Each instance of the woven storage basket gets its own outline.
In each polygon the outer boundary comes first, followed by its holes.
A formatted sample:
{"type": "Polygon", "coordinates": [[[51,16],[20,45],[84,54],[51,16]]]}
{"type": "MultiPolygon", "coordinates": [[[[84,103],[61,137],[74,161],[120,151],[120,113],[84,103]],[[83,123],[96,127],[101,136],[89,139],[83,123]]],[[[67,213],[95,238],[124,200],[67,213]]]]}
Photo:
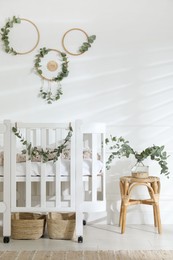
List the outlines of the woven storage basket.
{"type": "Polygon", "coordinates": [[[46,222],[46,216],[40,214],[30,213],[13,213],[11,217],[11,235],[12,239],[38,239],[43,236],[46,222]]]}
{"type": "Polygon", "coordinates": [[[75,228],[75,213],[58,213],[52,212],[54,213],[49,213],[46,218],[47,218],[47,229],[49,238],[54,239],[58,239],[69,240],[73,238],[73,236],[75,228]]]}

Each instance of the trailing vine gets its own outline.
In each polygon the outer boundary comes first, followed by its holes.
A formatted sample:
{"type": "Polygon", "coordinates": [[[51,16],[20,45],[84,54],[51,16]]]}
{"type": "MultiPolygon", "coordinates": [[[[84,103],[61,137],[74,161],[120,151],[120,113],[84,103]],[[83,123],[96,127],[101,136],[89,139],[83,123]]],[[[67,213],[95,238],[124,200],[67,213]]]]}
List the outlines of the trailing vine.
{"type": "Polygon", "coordinates": [[[50,150],[48,149],[45,150],[41,148],[41,149],[37,147],[32,147],[32,144],[23,138],[20,132],[21,131],[18,131],[17,127],[12,127],[12,130],[16,137],[17,136],[19,138],[21,143],[25,146],[26,146],[26,149],[22,150],[22,153],[25,154],[27,153],[29,156],[29,160],[31,160],[39,156],[43,159],[42,160],[44,163],[50,160],[50,158],[54,161],[52,162],[56,162],[62,153],[63,151],[63,149],[65,149],[72,136],[73,129],[72,128],[71,124],[69,124],[69,130],[67,135],[65,138],[63,143],[55,148],[50,150]]]}
{"type": "Polygon", "coordinates": [[[13,18],[12,19],[8,19],[8,20],[3,28],[1,28],[1,39],[3,43],[4,47],[6,53],[10,53],[16,55],[17,53],[10,45],[9,37],[10,29],[15,25],[13,24],[17,24],[21,23],[21,19],[16,17],[17,16],[13,16],[13,18]]]}
{"type": "Polygon", "coordinates": [[[46,91],[44,90],[43,89],[41,86],[39,96],[46,100],[48,104],[52,104],[53,101],[56,101],[61,98],[59,97],[63,94],[62,89],[61,87],[57,88],[56,92],[53,96],[53,94],[51,90],[46,91]]]}
{"type": "Polygon", "coordinates": [[[82,44],[79,49],[80,54],[81,53],[85,53],[84,52],[88,51],[88,50],[91,46],[91,45],[94,41],[96,39],[96,35],[92,35],[87,37],[87,41],[82,44]]]}

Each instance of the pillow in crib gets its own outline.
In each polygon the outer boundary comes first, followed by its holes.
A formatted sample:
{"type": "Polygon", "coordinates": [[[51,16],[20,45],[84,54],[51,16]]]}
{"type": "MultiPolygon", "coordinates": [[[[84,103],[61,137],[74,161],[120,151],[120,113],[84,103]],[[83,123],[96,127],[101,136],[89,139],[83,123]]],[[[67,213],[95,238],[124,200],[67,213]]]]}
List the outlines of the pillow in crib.
{"type": "Polygon", "coordinates": [[[16,156],[16,161],[17,163],[26,162],[26,155],[21,153],[17,153],[16,156]]]}
{"type": "MultiPolygon", "coordinates": [[[[16,162],[19,163],[26,162],[26,154],[18,153],[16,155],[16,162]]],[[[41,162],[41,156],[39,155],[35,155],[37,156],[33,156],[31,161],[34,162],[41,162]]],[[[48,155],[48,160],[53,160],[55,156],[55,154],[53,153],[48,155]]]]}
{"type": "MultiPolygon", "coordinates": [[[[26,154],[18,153],[16,155],[16,162],[19,163],[26,162],[26,154]]],[[[39,155],[35,155],[37,156],[33,156],[31,161],[34,162],[41,162],[41,156],[39,155]]]]}
{"type": "Polygon", "coordinates": [[[70,160],[71,158],[71,150],[68,148],[64,148],[62,152],[61,158],[63,159],[70,160]]]}
{"type": "MultiPolygon", "coordinates": [[[[83,159],[92,159],[92,150],[91,152],[90,148],[86,148],[88,149],[84,148],[83,151],[83,159]]],[[[101,160],[101,157],[99,153],[97,153],[97,160],[101,160]]]]}
{"type": "Polygon", "coordinates": [[[83,159],[91,159],[92,157],[92,153],[90,149],[83,149],[83,159]]]}
{"type": "Polygon", "coordinates": [[[31,161],[34,162],[41,162],[41,156],[39,155],[35,155],[37,156],[33,156],[31,161]]]}
{"type": "MultiPolygon", "coordinates": [[[[69,141],[68,143],[67,141],[66,146],[63,150],[61,156],[62,159],[69,159],[70,161],[71,157],[71,145],[69,141]]],[[[49,145],[48,145],[46,149],[51,152],[52,151],[62,144],[63,141],[59,141],[58,144],[53,143],[49,145]]],[[[53,153],[49,154],[48,158],[50,159],[48,160],[53,160],[56,155],[56,153],[53,153]]]]}

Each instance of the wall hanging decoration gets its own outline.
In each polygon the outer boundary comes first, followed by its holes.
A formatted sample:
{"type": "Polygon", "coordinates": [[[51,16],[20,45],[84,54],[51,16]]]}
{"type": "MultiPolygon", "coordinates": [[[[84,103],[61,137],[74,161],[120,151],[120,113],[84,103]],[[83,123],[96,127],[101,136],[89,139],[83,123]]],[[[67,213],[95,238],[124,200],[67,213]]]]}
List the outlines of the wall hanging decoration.
{"type": "Polygon", "coordinates": [[[86,52],[90,48],[92,43],[93,43],[96,38],[96,36],[94,35],[88,36],[88,35],[84,30],[77,28],[73,28],[69,30],[63,35],[62,41],[62,45],[64,49],[67,53],[71,55],[76,56],[80,55],[86,52]],[[79,46],[78,50],[75,51],[77,52],[74,52],[68,49],[70,48],[65,46],[67,45],[66,41],[67,35],[70,36],[68,35],[72,32],[79,32],[83,34],[86,39],[87,40],[83,42],[82,45],[79,46]]]}
{"type": "MultiPolygon", "coordinates": [[[[24,18],[21,18],[14,16],[13,15],[12,19],[9,18],[4,27],[1,28],[1,39],[3,43],[3,45],[5,52],[10,54],[17,55],[22,55],[27,54],[31,52],[36,48],[38,44],[40,39],[40,35],[39,31],[37,27],[33,22],[29,20],[24,18]],[[36,32],[36,38],[37,38],[35,42],[33,47],[26,51],[18,51],[11,46],[10,41],[10,33],[12,28],[14,28],[14,25],[20,24],[24,22],[25,23],[29,23],[34,29],[36,32]]],[[[25,43],[22,42],[22,47],[25,43]]]]}
{"type": "Polygon", "coordinates": [[[35,60],[34,65],[36,73],[40,76],[42,80],[42,84],[40,90],[40,97],[46,100],[48,104],[50,104],[54,101],[57,101],[63,93],[62,92],[61,86],[60,82],[65,78],[63,77],[67,77],[69,72],[68,69],[68,61],[66,53],[60,52],[59,50],[53,49],[48,49],[44,47],[42,49],[41,47],[39,53],[35,56],[35,60]]]}

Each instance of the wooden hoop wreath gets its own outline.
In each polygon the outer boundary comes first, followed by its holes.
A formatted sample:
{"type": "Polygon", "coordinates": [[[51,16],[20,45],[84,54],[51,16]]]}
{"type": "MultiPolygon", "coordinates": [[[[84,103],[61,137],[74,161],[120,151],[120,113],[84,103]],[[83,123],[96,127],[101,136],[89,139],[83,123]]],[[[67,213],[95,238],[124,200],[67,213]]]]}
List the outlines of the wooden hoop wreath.
{"type": "MultiPolygon", "coordinates": [[[[50,104],[54,101],[57,101],[63,93],[62,92],[62,91],[60,83],[63,79],[63,78],[68,76],[69,71],[68,70],[68,62],[66,53],[61,52],[55,49],[47,49],[46,47],[42,47],[39,52],[36,56],[34,66],[37,73],[42,79],[43,80],[43,84],[40,90],[40,97],[47,101],[48,104],[50,104]],[[51,78],[45,77],[43,74],[41,67],[42,67],[41,62],[42,58],[44,58],[50,51],[54,51],[54,52],[58,53],[62,61],[60,68],[61,68],[60,72],[55,76],[51,78]],[[51,89],[51,86],[52,82],[56,82],[57,84],[56,90],[54,87],[55,92],[54,95],[51,89]],[[44,80],[48,82],[48,84],[47,88],[44,88],[44,80]]],[[[52,60],[48,62],[50,62],[54,64],[52,65],[58,68],[58,63],[52,60]]],[[[50,72],[52,70],[47,67],[47,68],[50,72]]],[[[54,68],[53,71],[55,71],[54,68]]]]}
{"type": "Polygon", "coordinates": [[[49,81],[61,81],[63,78],[68,76],[68,63],[67,58],[65,53],[63,53],[56,49],[46,49],[45,47],[41,49],[40,48],[40,53],[36,55],[35,63],[35,67],[36,71],[42,79],[49,81]],[[52,51],[58,53],[59,55],[62,59],[62,68],[60,72],[58,73],[56,77],[50,78],[45,77],[42,73],[42,70],[40,69],[41,65],[40,63],[42,58],[44,58],[47,53],[52,52],[52,51]]]}
{"type": "Polygon", "coordinates": [[[4,46],[6,53],[11,53],[15,55],[24,55],[32,52],[37,46],[39,42],[40,38],[40,34],[38,29],[36,25],[31,21],[27,19],[23,18],[16,18],[14,15],[13,17],[10,21],[10,18],[2,29],[1,27],[1,38],[4,44],[4,46]],[[10,46],[9,37],[10,30],[13,26],[15,24],[20,24],[22,20],[29,23],[34,26],[35,29],[37,33],[37,39],[36,43],[33,48],[25,52],[18,52],[15,50],[10,46]]]}
{"type": "Polygon", "coordinates": [[[86,37],[88,41],[88,34],[83,30],[79,28],[73,28],[65,32],[65,34],[63,36],[62,41],[62,45],[65,51],[69,54],[74,56],[78,56],[83,54],[83,52],[75,53],[70,52],[66,47],[65,44],[65,38],[69,32],[74,31],[81,31],[86,37]]]}

